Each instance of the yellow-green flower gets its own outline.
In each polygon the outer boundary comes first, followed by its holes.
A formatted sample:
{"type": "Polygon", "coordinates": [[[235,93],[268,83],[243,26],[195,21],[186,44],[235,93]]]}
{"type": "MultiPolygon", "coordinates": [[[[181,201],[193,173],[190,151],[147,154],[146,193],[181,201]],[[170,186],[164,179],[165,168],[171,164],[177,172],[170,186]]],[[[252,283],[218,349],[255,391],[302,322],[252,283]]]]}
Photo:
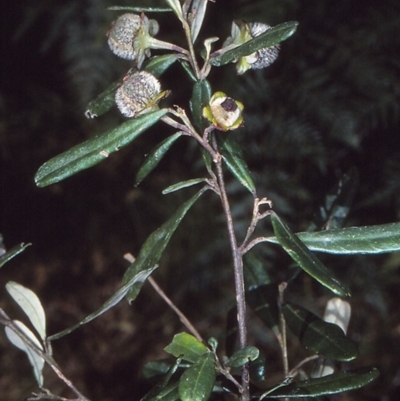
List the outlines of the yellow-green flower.
{"type": "Polygon", "coordinates": [[[242,112],[244,108],[242,103],[231,98],[222,92],[217,92],[210,98],[209,105],[203,108],[203,117],[210,121],[217,129],[224,131],[233,130],[239,128],[243,123],[243,119],[242,112]]]}

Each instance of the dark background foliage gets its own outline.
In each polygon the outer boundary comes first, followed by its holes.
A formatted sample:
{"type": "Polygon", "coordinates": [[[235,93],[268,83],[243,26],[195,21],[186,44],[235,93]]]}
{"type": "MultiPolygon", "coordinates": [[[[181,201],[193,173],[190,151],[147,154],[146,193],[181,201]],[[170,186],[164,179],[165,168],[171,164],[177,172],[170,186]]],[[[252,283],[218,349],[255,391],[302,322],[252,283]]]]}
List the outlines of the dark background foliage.
{"type": "MultiPolygon", "coordinates": [[[[198,151],[184,139],[175,145],[169,155],[143,184],[134,188],[134,176],[146,153],[171,131],[160,124],[130,146],[99,165],[61,183],[42,189],[35,188],[33,174],[44,161],[76,144],[123,121],[116,110],[95,120],[84,119],[85,104],[128,70],[130,64],[113,56],[107,49],[105,33],[117,13],[104,10],[111,0],[43,0],[7,3],[2,9],[2,58],[0,100],[0,231],[8,248],[25,241],[34,245],[2,269],[0,276],[0,306],[13,316],[19,316],[3,287],[10,279],[36,290],[47,312],[49,333],[55,333],[85,317],[117,289],[127,264],[121,256],[126,252],[137,253],[144,240],[190,195],[186,191],[162,197],[161,190],[171,183],[203,174],[198,151]]],[[[236,76],[232,65],[213,71],[209,78],[215,90],[223,90],[245,103],[245,127],[237,133],[261,195],[273,199],[275,208],[295,230],[304,230],[312,223],[321,224],[317,217],[329,190],[352,168],[359,171],[353,206],[344,225],[367,225],[397,221],[399,216],[400,166],[399,106],[400,88],[400,8],[399,0],[306,0],[218,0],[210,6],[202,35],[227,37],[232,19],[266,22],[272,25],[291,20],[300,21],[297,33],[282,45],[280,57],[270,69],[236,76]]],[[[146,360],[165,356],[161,350],[181,328],[179,321],[150,287],[146,286],[131,307],[124,302],[100,318],[54,344],[55,357],[70,378],[89,398],[99,400],[139,400],[147,386],[139,371],[146,360]]],[[[218,203],[211,194],[206,194],[188,215],[177,232],[155,276],[179,307],[186,313],[205,337],[215,336],[222,340],[227,311],[234,299],[227,239],[218,203]]],[[[399,256],[394,254],[384,256],[324,257],[324,261],[352,288],[353,315],[349,335],[360,346],[360,356],[351,366],[375,365],[381,370],[381,377],[367,389],[333,398],[341,400],[399,400],[400,389],[399,256]]],[[[10,346],[4,335],[0,335],[0,399],[21,400],[36,389],[28,362],[20,352],[10,346]]],[[[290,284],[287,295],[320,314],[330,295],[302,274],[290,284]]],[[[270,362],[271,380],[280,379],[281,365],[275,339],[250,312],[251,341],[260,347],[270,362]]],[[[264,263],[272,279],[277,282],[290,279],[290,260],[274,246],[256,248],[254,254],[264,263]]],[[[228,180],[238,231],[242,233],[251,215],[251,200],[244,189],[232,179],[228,180]]],[[[190,96],[190,81],[181,79],[180,66],[173,66],[162,79],[163,88],[174,89],[170,101],[185,106],[190,96]]],[[[180,42],[179,23],[168,13],[160,16],[161,37],[180,42]]],[[[65,390],[50,371],[46,371],[45,386],[65,396],[65,390]]],[[[290,341],[292,367],[304,356],[294,339],[290,341]]],[[[261,231],[270,232],[269,223],[263,223],[261,231]]],[[[126,1],[118,5],[139,4],[126,1]]],[[[147,0],[146,5],[161,3],[147,0]]]]}

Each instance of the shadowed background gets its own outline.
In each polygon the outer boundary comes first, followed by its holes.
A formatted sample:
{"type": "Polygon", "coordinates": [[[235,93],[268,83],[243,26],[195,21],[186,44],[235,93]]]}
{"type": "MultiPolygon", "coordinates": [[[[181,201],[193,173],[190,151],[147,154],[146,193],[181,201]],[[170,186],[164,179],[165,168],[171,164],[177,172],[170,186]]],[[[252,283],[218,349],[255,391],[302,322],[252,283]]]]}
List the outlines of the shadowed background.
{"type": "MultiPolygon", "coordinates": [[[[136,255],[145,239],[190,196],[190,190],[164,196],[160,192],[170,184],[204,174],[198,149],[185,138],[175,144],[161,165],[137,189],[133,180],[146,152],[173,131],[161,123],[100,164],[58,184],[40,190],[32,179],[39,166],[55,155],[124,121],[115,108],[106,115],[92,121],[84,118],[85,104],[131,68],[129,62],[116,58],[107,48],[105,33],[118,13],[105,10],[108,5],[141,5],[137,1],[113,3],[107,0],[42,0],[10,3],[2,7],[2,58],[0,100],[0,230],[7,248],[26,241],[34,244],[0,271],[0,305],[13,317],[23,318],[3,288],[7,281],[14,280],[36,291],[47,313],[48,333],[53,334],[75,323],[97,308],[118,288],[127,265],[121,256],[128,251],[136,255]]],[[[221,90],[245,103],[245,127],[235,134],[242,144],[260,195],[273,199],[275,210],[297,231],[306,229],[316,218],[327,193],[350,168],[358,172],[358,184],[345,226],[380,224],[399,220],[400,165],[399,106],[400,88],[400,6],[397,0],[376,1],[330,0],[219,0],[210,6],[200,40],[210,36],[228,37],[232,19],[265,22],[273,26],[286,21],[300,21],[296,34],[282,44],[279,59],[267,70],[249,72],[237,78],[233,65],[213,70],[209,78],[214,90],[221,90]]],[[[125,301],[93,322],[53,344],[56,360],[79,389],[92,400],[139,400],[148,387],[139,370],[145,361],[166,356],[162,350],[171,340],[173,334],[183,330],[178,319],[147,284],[131,307],[125,301]]],[[[234,301],[233,286],[227,239],[218,199],[210,193],[203,196],[186,217],[173,238],[154,276],[174,301],[186,313],[205,338],[217,336],[222,342],[227,310],[234,301]]],[[[381,370],[381,377],[366,389],[338,396],[334,400],[398,400],[400,389],[399,255],[324,257],[324,261],[351,287],[353,315],[348,335],[360,346],[360,357],[348,367],[375,365],[381,370]]],[[[0,400],[23,400],[36,388],[27,359],[0,333],[0,400]]],[[[250,313],[251,341],[262,349],[270,362],[271,377],[278,378],[282,369],[277,343],[270,332],[250,313]]],[[[321,314],[330,294],[301,274],[288,290],[290,296],[321,314]]],[[[176,64],[161,79],[162,87],[174,91],[166,103],[187,107],[192,84],[176,64]]],[[[233,178],[227,178],[238,232],[243,234],[251,214],[251,198],[233,178]]],[[[276,282],[288,279],[289,258],[272,245],[256,250],[276,282]]],[[[171,14],[159,14],[160,38],[182,44],[180,25],[171,14]]],[[[71,396],[49,370],[45,370],[45,385],[58,395],[71,396]]],[[[305,354],[293,339],[291,343],[290,364],[294,367],[305,354]]],[[[267,221],[261,230],[271,232],[267,221]]],[[[162,3],[145,0],[146,5],[162,3]]]]}

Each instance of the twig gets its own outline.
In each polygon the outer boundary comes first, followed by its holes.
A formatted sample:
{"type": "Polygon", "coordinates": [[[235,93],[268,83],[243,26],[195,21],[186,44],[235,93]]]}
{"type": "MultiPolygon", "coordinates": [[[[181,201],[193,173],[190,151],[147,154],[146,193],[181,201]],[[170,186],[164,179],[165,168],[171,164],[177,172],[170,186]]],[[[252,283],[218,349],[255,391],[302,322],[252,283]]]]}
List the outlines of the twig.
{"type": "MultiPolygon", "coordinates": [[[[152,277],[148,277],[147,279],[156,291],[160,296],[170,307],[178,316],[183,325],[196,337],[199,341],[204,342],[203,338],[201,336],[196,329],[181,311],[175,305],[163,291],[152,277]]],[[[133,263],[135,259],[129,252],[123,256],[127,260],[131,263],[133,263]]]]}
{"type": "MultiPolygon", "coordinates": [[[[238,314],[237,319],[238,319],[239,341],[241,349],[247,347],[246,307],[244,278],[242,254],[238,247],[229,203],[225,186],[222,164],[221,160],[216,162],[217,174],[221,195],[220,197],[225,215],[233,259],[236,296],[238,314]]],[[[249,384],[250,379],[248,363],[242,367],[242,392],[241,401],[250,401],[249,384]]],[[[218,149],[217,143],[215,137],[212,138],[214,149],[218,149]]]]}

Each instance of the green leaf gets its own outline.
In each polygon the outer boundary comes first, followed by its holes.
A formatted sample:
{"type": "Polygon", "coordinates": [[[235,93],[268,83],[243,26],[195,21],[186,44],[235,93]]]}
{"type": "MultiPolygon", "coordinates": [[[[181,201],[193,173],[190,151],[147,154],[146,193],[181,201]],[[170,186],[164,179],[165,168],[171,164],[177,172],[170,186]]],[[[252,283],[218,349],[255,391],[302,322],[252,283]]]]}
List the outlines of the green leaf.
{"type": "Polygon", "coordinates": [[[289,384],[289,385],[281,387],[268,395],[267,398],[295,398],[314,397],[335,394],[363,387],[375,380],[379,375],[379,371],[375,368],[362,368],[360,369],[344,372],[336,373],[319,378],[289,384]]]}
{"type": "Polygon", "coordinates": [[[256,191],[255,186],[246,162],[245,162],[242,151],[238,143],[232,134],[229,134],[223,142],[222,140],[220,144],[220,148],[222,155],[223,159],[231,173],[238,179],[240,183],[244,186],[255,196],[256,191]]]}
{"type": "Polygon", "coordinates": [[[142,270],[135,275],[125,284],[118,289],[103,305],[94,312],[89,315],[84,319],[78,323],[56,334],[49,337],[48,338],[50,341],[58,339],[70,333],[78,328],[83,325],[91,321],[104,313],[120,302],[124,298],[131,288],[132,286],[137,285],[141,287],[150,274],[158,267],[154,266],[146,270],[142,270]]]}
{"type": "Polygon", "coordinates": [[[194,84],[190,106],[193,117],[195,127],[202,132],[209,124],[202,116],[202,112],[203,108],[208,104],[212,94],[212,89],[210,83],[206,80],[199,80],[194,84]]]}
{"type": "Polygon", "coordinates": [[[142,7],[122,6],[111,6],[106,8],[108,9],[106,10],[115,11],[122,11],[141,12],[169,12],[173,11],[169,8],[157,7],[142,7]]]}
{"type": "Polygon", "coordinates": [[[166,188],[162,191],[162,194],[168,194],[179,190],[185,188],[198,184],[198,183],[207,182],[207,179],[203,178],[195,178],[197,179],[193,179],[180,182],[172,185],[166,188]]]}
{"type": "Polygon", "coordinates": [[[0,268],[8,262],[13,258],[24,251],[28,246],[33,245],[30,243],[26,244],[22,243],[21,244],[14,247],[12,249],[5,253],[1,255],[0,260],[0,268]]]}
{"type": "Polygon", "coordinates": [[[246,347],[241,349],[235,352],[228,360],[225,364],[225,366],[230,367],[236,368],[240,367],[244,365],[250,361],[253,361],[259,357],[259,349],[253,346],[248,346],[246,347]]]}
{"type": "Polygon", "coordinates": [[[164,349],[167,353],[171,354],[176,357],[183,356],[184,360],[194,363],[198,360],[200,356],[208,352],[208,348],[201,342],[192,335],[184,332],[175,335],[172,342],[166,347],[164,349]]]}
{"type": "Polygon", "coordinates": [[[355,344],[345,336],[344,332],[338,325],[324,321],[309,311],[297,305],[290,303],[286,303],[282,308],[286,323],[293,333],[297,336],[304,347],[309,350],[325,357],[340,361],[350,361],[356,358],[358,354],[358,350],[355,344]]]}
{"type": "Polygon", "coordinates": [[[179,400],[179,392],[178,390],[179,386],[179,382],[176,382],[164,387],[157,387],[153,389],[140,400],[143,401],[175,401],[179,400]]]}
{"type": "MultiPolygon", "coordinates": [[[[5,333],[10,342],[15,346],[26,353],[28,357],[30,363],[33,368],[35,378],[37,382],[39,387],[43,387],[43,375],[42,373],[44,365],[44,359],[39,355],[13,330],[9,327],[5,327],[5,333]]],[[[25,326],[22,322],[13,320],[13,323],[35,344],[39,349],[43,350],[43,347],[31,330],[25,326]]]]}
{"type": "Polygon", "coordinates": [[[140,168],[137,174],[135,181],[135,185],[138,185],[150,172],[154,170],[177,139],[182,136],[181,131],[172,135],[164,140],[154,148],[147,156],[144,162],[140,168]]]}
{"type": "Polygon", "coordinates": [[[198,81],[192,69],[192,68],[188,62],[181,59],[179,61],[185,71],[190,79],[194,82],[194,83],[198,81]]]}
{"type": "Polygon", "coordinates": [[[195,363],[182,374],[179,384],[179,396],[182,401],[206,401],[211,394],[215,380],[216,374],[215,375],[214,357],[211,352],[207,352],[207,353],[199,357],[195,363]]]}
{"type": "Polygon", "coordinates": [[[178,54],[173,53],[171,54],[167,54],[159,56],[152,57],[147,63],[143,69],[150,73],[154,76],[158,78],[177,60],[178,60],[179,56],[178,54]]]}
{"type": "Polygon", "coordinates": [[[322,263],[306,246],[278,216],[275,212],[271,212],[271,219],[274,231],[274,232],[280,244],[296,263],[307,273],[321,284],[329,289],[338,296],[350,296],[349,290],[338,281],[334,276],[322,263]]]}
{"type": "Polygon", "coordinates": [[[40,167],[35,176],[35,182],[40,188],[60,181],[94,165],[104,160],[112,153],[117,151],[122,147],[127,145],[162,118],[167,112],[167,110],[158,110],[128,121],[118,127],[103,134],[90,139],[49,160],[40,167]]]}
{"type": "MultiPolygon", "coordinates": [[[[202,188],[199,192],[187,201],[161,226],[150,235],[142,246],[137,258],[126,271],[123,280],[124,284],[128,282],[139,272],[151,268],[157,265],[174,232],[187,212],[202,194],[205,192],[206,188],[202,188]]],[[[129,302],[133,301],[137,296],[141,288],[141,284],[132,287],[127,295],[127,298],[129,302]]]]}
{"type": "Polygon", "coordinates": [[[43,341],[46,339],[46,324],[45,313],[41,303],[39,299],[35,293],[29,289],[13,281],[9,281],[6,285],[6,289],[11,296],[14,300],[21,308],[28,317],[43,341]]]}
{"type": "Polygon", "coordinates": [[[210,61],[213,66],[222,66],[238,59],[238,58],[247,56],[261,49],[273,46],[285,40],[294,34],[298,26],[298,22],[292,21],[279,24],[253,39],[233,49],[223,52],[219,51],[214,53],[214,58],[212,54],[210,61]]]}
{"type": "Polygon", "coordinates": [[[143,366],[142,371],[143,376],[148,379],[156,376],[165,375],[171,368],[174,364],[175,359],[169,358],[163,358],[165,359],[153,360],[148,362],[143,366]]]}
{"type": "Polygon", "coordinates": [[[182,8],[179,2],[179,0],[165,0],[165,1],[174,12],[177,16],[182,22],[184,21],[183,16],[182,8]]]}
{"type": "Polygon", "coordinates": [[[94,118],[100,116],[104,114],[112,108],[115,104],[115,94],[118,88],[121,84],[121,80],[113,83],[109,86],[101,93],[94,99],[90,101],[85,112],[85,116],[88,118],[94,118]]]}
{"type": "Polygon", "coordinates": [[[310,250],[335,254],[376,254],[400,251],[400,223],[392,223],[388,224],[360,227],[351,227],[339,229],[321,231],[308,233],[309,232],[303,232],[296,235],[305,243],[310,250]]]}

